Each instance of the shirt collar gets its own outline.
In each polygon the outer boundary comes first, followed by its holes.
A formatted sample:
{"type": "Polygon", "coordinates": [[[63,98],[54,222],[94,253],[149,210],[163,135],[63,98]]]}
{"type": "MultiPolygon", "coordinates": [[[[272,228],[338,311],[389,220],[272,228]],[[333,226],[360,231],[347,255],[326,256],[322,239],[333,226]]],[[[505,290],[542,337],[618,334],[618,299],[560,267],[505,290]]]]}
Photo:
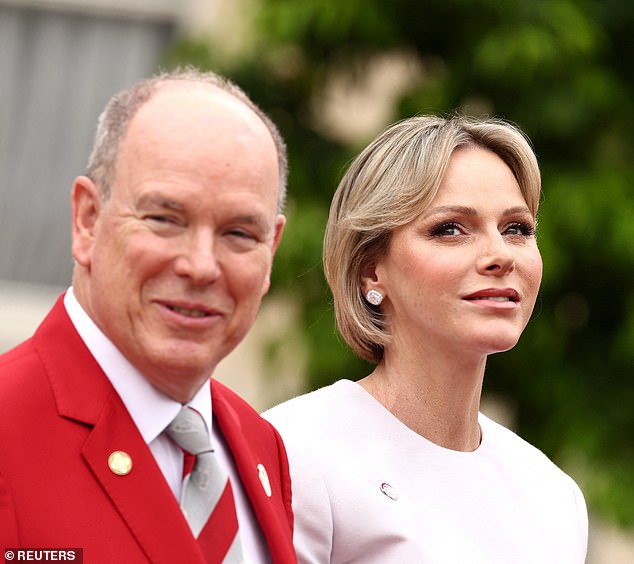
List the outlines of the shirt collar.
{"type": "MultiPolygon", "coordinates": [[[[78,302],[71,286],[64,296],[64,304],[71,321],[89,350],[113,386],[120,397],[145,441],[148,444],[159,436],[180,410],[182,405],[158,390],[134,367],[97,326],[78,302]]],[[[212,405],[209,379],[188,404],[202,414],[210,434],[212,427],[212,405]]]]}

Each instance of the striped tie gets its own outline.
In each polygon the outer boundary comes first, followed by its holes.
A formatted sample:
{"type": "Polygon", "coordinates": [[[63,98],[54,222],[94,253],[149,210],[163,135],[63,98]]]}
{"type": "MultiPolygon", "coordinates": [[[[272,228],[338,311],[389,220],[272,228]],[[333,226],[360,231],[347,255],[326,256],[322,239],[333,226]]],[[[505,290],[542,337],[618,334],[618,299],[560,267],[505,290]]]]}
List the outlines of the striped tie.
{"type": "Polygon", "coordinates": [[[227,473],[219,465],[211,445],[204,421],[199,413],[188,407],[184,407],[166,429],[166,434],[185,451],[196,457],[192,471],[184,477],[180,504],[192,531],[210,562],[221,564],[239,564],[244,562],[232,489],[227,473]]]}

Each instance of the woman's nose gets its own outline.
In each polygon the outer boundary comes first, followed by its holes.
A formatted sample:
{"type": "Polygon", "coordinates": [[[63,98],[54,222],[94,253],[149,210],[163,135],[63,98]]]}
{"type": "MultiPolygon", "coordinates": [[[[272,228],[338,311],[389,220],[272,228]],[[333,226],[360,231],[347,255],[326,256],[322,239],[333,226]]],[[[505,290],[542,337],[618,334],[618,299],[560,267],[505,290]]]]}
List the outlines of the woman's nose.
{"type": "Polygon", "coordinates": [[[493,275],[503,275],[513,271],[515,267],[514,255],[501,234],[498,233],[487,239],[483,249],[482,254],[478,257],[477,264],[478,271],[482,274],[493,275]]]}

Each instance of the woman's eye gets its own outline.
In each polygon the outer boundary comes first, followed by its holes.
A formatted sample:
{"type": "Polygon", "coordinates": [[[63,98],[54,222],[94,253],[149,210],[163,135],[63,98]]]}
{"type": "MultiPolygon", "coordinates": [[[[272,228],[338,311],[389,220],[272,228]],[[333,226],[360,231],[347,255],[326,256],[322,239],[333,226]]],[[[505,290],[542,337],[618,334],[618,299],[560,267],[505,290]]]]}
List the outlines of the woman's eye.
{"type": "Polygon", "coordinates": [[[535,227],[531,224],[523,222],[517,222],[511,224],[505,229],[504,233],[510,235],[515,235],[529,237],[534,235],[535,231],[535,227]]]}
{"type": "Polygon", "coordinates": [[[443,223],[433,228],[431,232],[431,236],[455,236],[463,233],[458,223],[448,222],[447,223],[443,223]]]}

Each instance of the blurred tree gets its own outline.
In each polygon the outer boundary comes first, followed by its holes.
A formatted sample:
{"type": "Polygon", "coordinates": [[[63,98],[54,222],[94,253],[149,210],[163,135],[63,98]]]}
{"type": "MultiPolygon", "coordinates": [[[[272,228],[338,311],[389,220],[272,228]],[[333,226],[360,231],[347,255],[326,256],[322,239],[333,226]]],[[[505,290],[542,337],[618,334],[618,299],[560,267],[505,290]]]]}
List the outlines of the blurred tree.
{"type": "Polygon", "coordinates": [[[330,297],[321,272],[321,242],[330,199],[348,160],[381,128],[398,118],[423,113],[462,113],[497,116],[516,122],[533,140],[543,171],[544,196],[540,216],[539,239],[546,270],[538,307],[520,343],[512,352],[490,357],[485,389],[507,398],[516,407],[518,432],[553,457],[580,481],[592,509],[624,525],[634,525],[634,366],[634,64],[634,3],[611,0],[422,0],[308,0],[264,0],[254,19],[253,39],[240,57],[225,58],[220,47],[184,40],[177,43],[167,57],[167,65],[188,63],[221,70],[241,84],[277,120],[289,144],[291,168],[288,229],[276,260],[273,289],[293,292],[301,309],[301,331],[309,352],[308,373],[310,389],[343,377],[355,379],[369,371],[335,335],[330,297]]]}

